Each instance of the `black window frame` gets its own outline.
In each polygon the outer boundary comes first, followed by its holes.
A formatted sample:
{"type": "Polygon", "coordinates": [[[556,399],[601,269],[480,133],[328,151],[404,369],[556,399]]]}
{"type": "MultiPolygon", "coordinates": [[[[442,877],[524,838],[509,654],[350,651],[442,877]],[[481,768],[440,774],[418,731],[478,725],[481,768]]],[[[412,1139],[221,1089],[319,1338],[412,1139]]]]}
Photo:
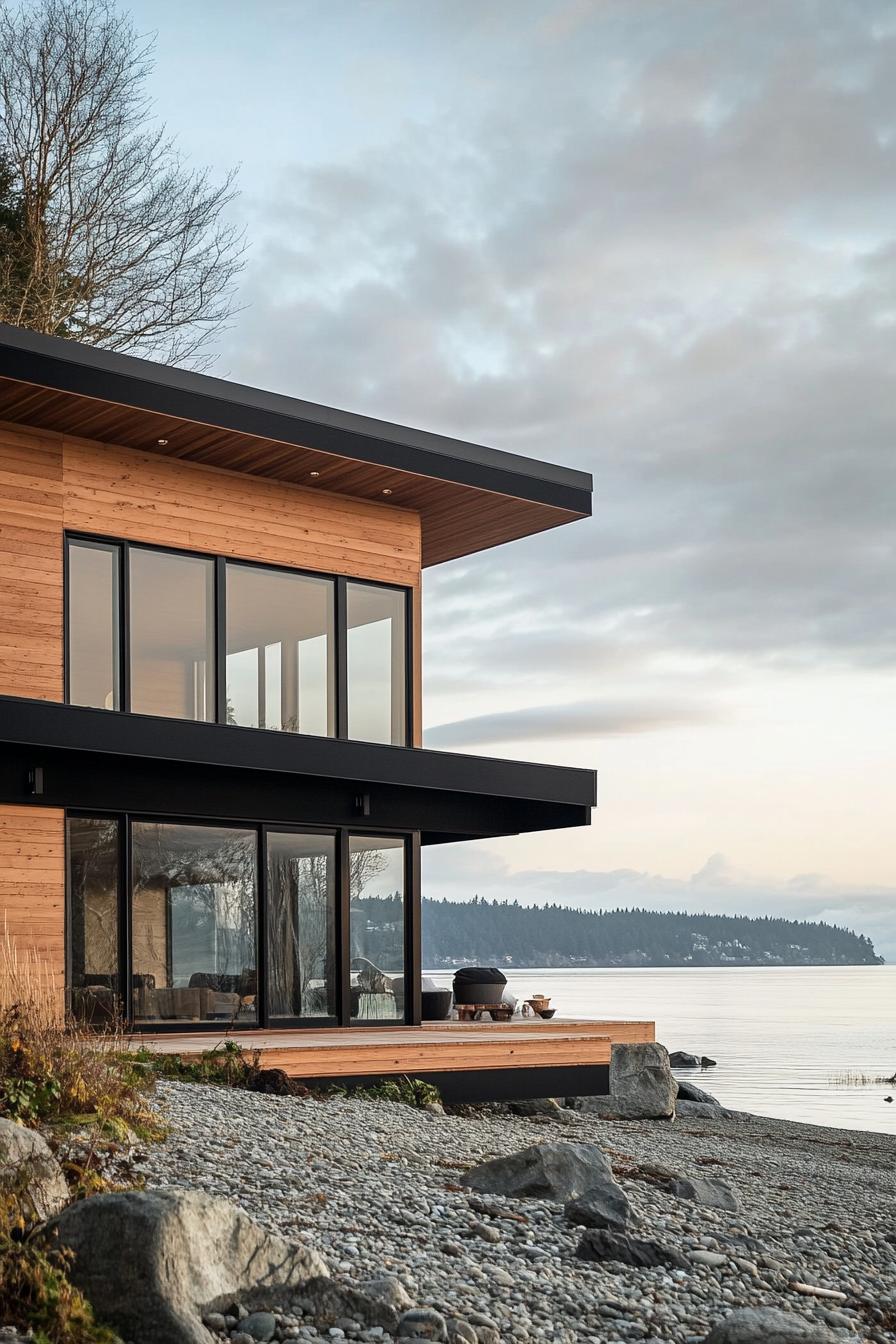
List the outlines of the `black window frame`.
{"type": "MultiPolygon", "coordinates": [[[[335,739],[350,740],[348,732],[348,656],[347,583],[395,591],[404,595],[405,635],[404,677],[405,685],[404,747],[413,748],[416,711],[414,665],[414,608],[412,587],[354,576],[285,565],[235,555],[229,556],[183,547],[176,547],[68,529],[63,534],[64,611],[63,616],[63,676],[65,704],[70,704],[70,543],[86,543],[118,548],[119,578],[118,636],[119,708],[108,713],[132,713],[130,654],[130,551],[134,549],[214,561],[213,640],[215,664],[213,681],[215,702],[213,719],[203,721],[227,728],[226,699],[226,649],[227,637],[226,567],[229,563],[327,581],[333,584],[335,692],[335,739]]],[[[259,732],[279,732],[283,729],[255,728],[259,732]]]]}
{"type": "Polygon", "coordinates": [[[381,1029],[419,1025],[421,1018],[420,992],[421,960],[420,913],[420,832],[377,826],[326,826],[297,822],[245,821],[241,819],[78,808],[65,809],[65,939],[66,995],[71,996],[72,909],[71,856],[68,840],[70,818],[99,818],[115,820],[119,829],[118,902],[120,1014],[125,1028],[137,1034],[221,1033],[222,1023],[186,1021],[136,1022],[133,1011],[133,965],[131,895],[133,882],[132,823],[137,822],[216,827],[237,827],[257,833],[256,908],[256,951],[258,994],[256,1021],[227,1024],[227,1034],[242,1035],[263,1030],[327,1030],[341,1027],[381,1029]],[[319,834],[335,836],[335,939],[338,1011],[326,1017],[271,1017],[268,990],[268,912],[267,837],[268,833],[319,834]],[[351,1016],[349,835],[390,836],[404,841],[404,1013],[400,1019],[358,1019],[351,1016]]]}

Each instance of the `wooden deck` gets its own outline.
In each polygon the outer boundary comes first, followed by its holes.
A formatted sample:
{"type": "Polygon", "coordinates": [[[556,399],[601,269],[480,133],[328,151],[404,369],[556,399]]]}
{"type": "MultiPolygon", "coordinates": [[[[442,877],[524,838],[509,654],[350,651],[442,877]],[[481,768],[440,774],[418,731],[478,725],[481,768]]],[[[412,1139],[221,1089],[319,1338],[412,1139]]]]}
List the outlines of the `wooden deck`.
{"type": "MultiPolygon", "coordinates": [[[[236,1040],[248,1050],[260,1050],[262,1068],[280,1068],[293,1077],[304,1079],[358,1078],[399,1074],[423,1076],[494,1071],[607,1067],[613,1042],[644,1042],[656,1039],[653,1021],[565,1021],[561,1019],[548,1022],[478,1023],[434,1022],[418,1027],[375,1027],[233,1032],[227,1039],[236,1040]]],[[[221,1039],[213,1033],[177,1033],[140,1036],[140,1044],[161,1051],[191,1055],[211,1048],[221,1039]]]]}

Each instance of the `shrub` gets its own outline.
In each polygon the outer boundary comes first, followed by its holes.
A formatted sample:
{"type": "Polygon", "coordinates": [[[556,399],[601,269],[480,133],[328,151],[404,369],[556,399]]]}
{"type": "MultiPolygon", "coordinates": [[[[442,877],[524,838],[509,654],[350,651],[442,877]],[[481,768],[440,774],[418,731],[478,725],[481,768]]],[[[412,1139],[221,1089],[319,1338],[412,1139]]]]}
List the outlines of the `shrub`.
{"type": "Polygon", "coordinates": [[[90,1305],[67,1277],[65,1253],[46,1249],[40,1243],[36,1234],[25,1236],[15,1216],[0,1206],[0,1299],[3,1323],[34,1332],[35,1344],[116,1344],[117,1335],[95,1322],[90,1305]]]}
{"type": "Polygon", "coordinates": [[[164,1128],[145,1096],[153,1077],[135,1068],[126,1056],[124,1035],[116,1023],[103,1033],[91,1032],[63,1012],[59,992],[37,953],[20,951],[6,928],[0,941],[0,1114],[32,1126],[92,1122],[114,1138],[124,1138],[129,1130],[145,1139],[162,1137],[164,1128]]]}

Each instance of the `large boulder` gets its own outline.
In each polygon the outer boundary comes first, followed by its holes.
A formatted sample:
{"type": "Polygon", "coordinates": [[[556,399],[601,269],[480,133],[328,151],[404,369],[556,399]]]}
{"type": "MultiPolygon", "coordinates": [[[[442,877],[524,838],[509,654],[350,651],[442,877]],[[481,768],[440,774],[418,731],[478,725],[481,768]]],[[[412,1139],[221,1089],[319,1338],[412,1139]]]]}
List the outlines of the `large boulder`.
{"type": "Polygon", "coordinates": [[[676,1115],[683,1119],[689,1118],[718,1119],[734,1119],[739,1118],[744,1114],[722,1107],[717,1101],[712,1103],[687,1100],[678,1100],[676,1104],[676,1115]]]}
{"type": "Polygon", "coordinates": [[[676,1080],[677,1102],[688,1101],[717,1106],[722,1106],[717,1098],[690,1082],[683,1080],[676,1080]]]}
{"type": "Polygon", "coordinates": [[[674,1248],[665,1246],[655,1241],[633,1238],[622,1232],[598,1228],[590,1228],[583,1235],[575,1254],[580,1259],[593,1262],[616,1262],[639,1268],[665,1267],[683,1269],[688,1268],[688,1261],[674,1248]]]}
{"type": "Polygon", "coordinates": [[[696,1068],[700,1067],[700,1059],[695,1055],[687,1052],[675,1051],[670,1054],[669,1059],[671,1067],[676,1068],[696,1068]]]}
{"type": "Polygon", "coordinates": [[[592,1143],[560,1142],[537,1144],[510,1156],[493,1159],[473,1168],[460,1178],[463,1184],[480,1193],[549,1200],[564,1203],[581,1195],[596,1185],[613,1180],[611,1168],[600,1147],[592,1143]]]}
{"type": "Polygon", "coordinates": [[[735,1212],[740,1211],[741,1205],[734,1191],[726,1183],[713,1178],[700,1176],[692,1178],[678,1177],[671,1182],[670,1189],[672,1194],[680,1198],[688,1200],[704,1206],[735,1212]]]}
{"type": "Polygon", "coordinates": [[[303,1309],[314,1318],[317,1326],[333,1327],[342,1319],[354,1320],[366,1328],[379,1326],[390,1333],[395,1333],[402,1312],[412,1305],[409,1298],[397,1278],[386,1288],[386,1280],[373,1281],[358,1288],[335,1280],[327,1276],[313,1279],[303,1286],[298,1300],[303,1309]]]}
{"type": "Polygon", "coordinates": [[[612,1045],[610,1068],[610,1096],[615,1103],[633,1115],[637,1113],[642,1118],[672,1118],[675,1112],[675,1082],[670,1069],[668,1052],[661,1044],[651,1043],[616,1043],[612,1045]]]}
{"type": "Polygon", "coordinates": [[[0,1195],[13,1200],[26,1223],[43,1221],[59,1212],[69,1200],[69,1190],[61,1167],[41,1134],[5,1118],[0,1118],[0,1195]]]}
{"type": "Polygon", "coordinates": [[[800,1316],[769,1307],[742,1308],[731,1313],[715,1326],[706,1337],[705,1344],[835,1344],[838,1337],[817,1321],[810,1321],[800,1316]]]}
{"type": "Polygon", "coordinates": [[[198,1191],[165,1190],[161,1191],[132,1191],[95,1196],[67,1208],[48,1226],[47,1237],[73,1254],[70,1276],[90,1302],[98,1319],[135,1344],[209,1344],[208,1334],[202,1323],[203,1314],[225,1307],[236,1298],[248,1303],[256,1293],[266,1306],[287,1292],[293,1296],[311,1279],[328,1276],[327,1267],[314,1250],[269,1234],[233,1203],[198,1191]]]}
{"type": "Polygon", "coordinates": [[[574,1224],[589,1227],[612,1228],[624,1228],[631,1216],[631,1208],[627,1197],[622,1189],[610,1175],[594,1184],[580,1196],[567,1202],[564,1211],[567,1220],[574,1224]]]}

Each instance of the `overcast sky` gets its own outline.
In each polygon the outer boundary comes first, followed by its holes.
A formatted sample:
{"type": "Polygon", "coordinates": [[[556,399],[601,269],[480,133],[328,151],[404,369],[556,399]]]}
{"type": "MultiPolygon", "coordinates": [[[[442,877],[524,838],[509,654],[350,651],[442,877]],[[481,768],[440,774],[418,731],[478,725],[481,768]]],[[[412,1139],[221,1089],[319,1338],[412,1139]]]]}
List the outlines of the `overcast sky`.
{"type": "Polygon", "coordinates": [[[241,163],[239,212],[251,242],[239,316],[214,370],[243,381],[587,469],[595,475],[595,519],[427,572],[425,630],[427,743],[432,746],[598,767],[600,804],[591,829],[440,849],[426,857],[427,894],[766,912],[835,919],[859,928],[896,959],[896,875],[893,870],[896,622],[896,468],[896,9],[891,0],[730,0],[255,0],[143,0],[130,6],[140,28],[158,30],[157,105],[188,156],[220,172],[241,163]]]}

